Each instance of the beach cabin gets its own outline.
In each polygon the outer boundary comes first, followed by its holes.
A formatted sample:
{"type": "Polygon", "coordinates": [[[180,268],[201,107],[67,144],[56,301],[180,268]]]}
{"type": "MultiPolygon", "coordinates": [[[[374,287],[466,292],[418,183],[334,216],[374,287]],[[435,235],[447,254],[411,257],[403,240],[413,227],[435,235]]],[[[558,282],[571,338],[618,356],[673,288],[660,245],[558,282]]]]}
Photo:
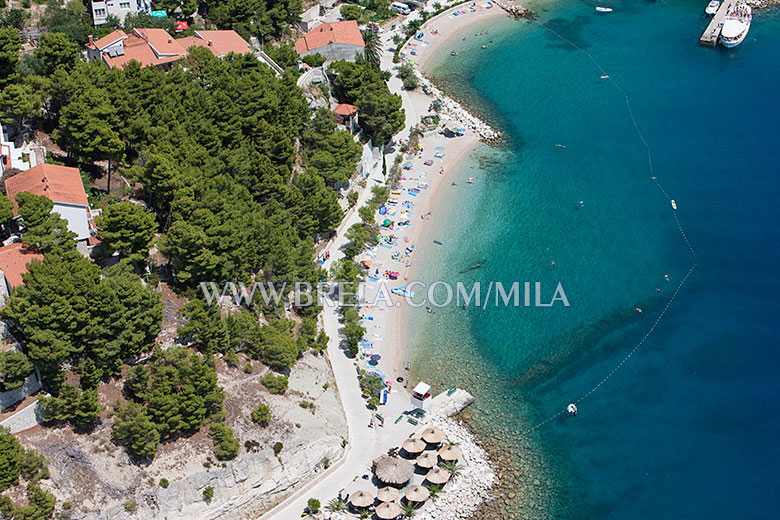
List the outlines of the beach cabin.
{"type": "Polygon", "coordinates": [[[425,411],[429,411],[432,400],[432,396],[430,392],[431,386],[421,381],[413,389],[411,397],[411,405],[425,411]]]}

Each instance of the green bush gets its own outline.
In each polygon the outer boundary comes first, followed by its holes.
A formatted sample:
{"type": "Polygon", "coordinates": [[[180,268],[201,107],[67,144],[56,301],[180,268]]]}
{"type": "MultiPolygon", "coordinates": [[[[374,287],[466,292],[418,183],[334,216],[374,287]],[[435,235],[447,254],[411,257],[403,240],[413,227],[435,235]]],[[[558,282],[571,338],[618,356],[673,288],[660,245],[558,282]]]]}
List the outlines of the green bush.
{"type": "Polygon", "coordinates": [[[354,206],[357,202],[359,197],[359,194],[355,191],[350,191],[347,196],[348,204],[350,208],[354,206]]]}
{"type": "Polygon", "coordinates": [[[124,504],[124,509],[128,512],[135,512],[138,510],[139,506],[136,500],[134,499],[130,499],[132,500],[127,500],[124,504]]]}
{"type": "Polygon", "coordinates": [[[240,445],[234,434],[234,430],[223,423],[217,422],[211,425],[209,433],[214,443],[214,450],[218,459],[223,460],[231,459],[235,457],[239,451],[240,445]]]}
{"type": "Polygon", "coordinates": [[[283,375],[276,375],[272,373],[268,373],[261,378],[261,383],[268,389],[271,394],[283,394],[288,387],[288,377],[283,375]]]}
{"type": "Polygon", "coordinates": [[[271,419],[271,415],[270,408],[265,404],[261,403],[252,411],[251,415],[252,421],[256,423],[261,426],[267,426],[271,419]]]}
{"type": "Polygon", "coordinates": [[[252,374],[254,370],[254,368],[251,362],[248,362],[244,367],[244,369],[243,369],[246,374],[252,374]]]}
{"type": "Polygon", "coordinates": [[[278,456],[278,454],[282,451],[283,447],[283,444],[280,442],[276,442],[273,446],[274,455],[278,456]]]}
{"type": "Polygon", "coordinates": [[[22,456],[20,467],[22,477],[31,482],[36,482],[42,479],[48,479],[50,475],[48,467],[49,460],[39,452],[31,450],[25,450],[22,456]]]}
{"type": "Polygon", "coordinates": [[[315,513],[319,510],[321,506],[320,501],[315,498],[311,498],[307,500],[307,505],[310,511],[310,512],[315,513]]]}
{"type": "Polygon", "coordinates": [[[206,486],[203,491],[202,494],[204,500],[209,501],[214,498],[214,489],[210,486],[206,486]]]}
{"type": "Polygon", "coordinates": [[[318,53],[313,54],[305,56],[302,60],[303,62],[312,67],[319,67],[323,65],[327,58],[318,53]]]}
{"type": "Polygon", "coordinates": [[[169,482],[166,478],[162,478],[159,482],[159,486],[165,489],[169,487],[169,482]]]}

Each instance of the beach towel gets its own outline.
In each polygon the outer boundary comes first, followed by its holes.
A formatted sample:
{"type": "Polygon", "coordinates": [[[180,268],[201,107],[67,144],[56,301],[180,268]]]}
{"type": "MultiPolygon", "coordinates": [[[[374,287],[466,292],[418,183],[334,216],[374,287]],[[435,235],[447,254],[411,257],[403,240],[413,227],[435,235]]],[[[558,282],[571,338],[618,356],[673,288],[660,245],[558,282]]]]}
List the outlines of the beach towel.
{"type": "Polygon", "coordinates": [[[434,155],[435,158],[442,158],[446,155],[444,153],[440,152],[439,152],[434,155]]]}

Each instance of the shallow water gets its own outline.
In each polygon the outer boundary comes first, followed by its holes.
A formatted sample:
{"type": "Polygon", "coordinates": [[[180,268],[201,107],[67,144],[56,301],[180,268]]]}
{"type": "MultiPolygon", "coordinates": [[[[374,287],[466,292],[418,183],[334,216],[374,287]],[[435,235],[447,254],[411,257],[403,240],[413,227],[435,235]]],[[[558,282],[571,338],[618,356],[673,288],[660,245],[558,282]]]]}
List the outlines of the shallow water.
{"type": "Polygon", "coordinates": [[[499,501],[511,518],[766,518],[780,514],[775,486],[780,420],[770,409],[778,390],[777,320],[773,303],[778,295],[778,184],[775,179],[779,162],[780,20],[777,9],[757,13],[746,42],[731,50],[698,47],[706,2],[671,1],[654,3],[612,2],[615,12],[598,16],[592,2],[563,2],[540,14],[539,21],[588,53],[626,93],[641,133],[650,147],[655,175],[679,208],[677,215],[698,256],[698,265],[648,340],[601,387],[589,394],[643,338],[694,262],[666,197],[652,181],[645,148],[631,120],[624,97],[587,56],[537,24],[501,21],[490,34],[452,42],[458,56],[441,55],[432,75],[502,129],[508,139],[500,149],[480,147],[463,166],[418,251],[419,277],[425,281],[540,281],[546,302],[559,281],[572,306],[437,310],[436,314],[412,311],[410,345],[417,373],[443,389],[457,383],[473,392],[479,400],[469,413],[477,430],[504,452],[517,473],[506,479],[518,492],[499,501]],[[558,417],[532,429],[584,395],[577,418],[558,417]],[[486,259],[483,267],[460,274],[460,270],[486,259]]]}

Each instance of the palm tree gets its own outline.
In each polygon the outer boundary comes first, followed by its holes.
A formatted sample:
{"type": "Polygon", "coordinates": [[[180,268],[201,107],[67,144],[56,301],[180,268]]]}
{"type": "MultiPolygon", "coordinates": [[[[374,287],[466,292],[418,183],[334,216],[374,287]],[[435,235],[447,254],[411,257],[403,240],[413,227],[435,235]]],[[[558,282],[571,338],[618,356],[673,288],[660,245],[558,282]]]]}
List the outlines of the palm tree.
{"type": "Polygon", "coordinates": [[[427,488],[430,494],[431,499],[435,499],[441,492],[442,490],[442,486],[437,484],[431,484],[427,486],[427,488]]]}
{"type": "Polygon", "coordinates": [[[366,519],[370,517],[371,515],[370,511],[367,509],[361,509],[360,514],[360,518],[362,519],[366,519]]]}
{"type": "Polygon", "coordinates": [[[404,502],[400,505],[404,518],[412,518],[416,514],[416,510],[415,506],[411,503],[404,502]]]}
{"type": "Polygon", "coordinates": [[[326,509],[332,512],[344,511],[347,505],[346,501],[340,498],[334,498],[327,504],[326,509]]]}
{"type": "Polygon", "coordinates": [[[447,461],[442,464],[443,469],[447,470],[451,474],[451,478],[455,478],[461,474],[462,466],[457,463],[457,461],[447,461]]]}
{"type": "Polygon", "coordinates": [[[377,68],[380,63],[380,39],[378,34],[372,30],[367,29],[362,31],[362,34],[364,42],[364,55],[367,61],[377,68]]]}

